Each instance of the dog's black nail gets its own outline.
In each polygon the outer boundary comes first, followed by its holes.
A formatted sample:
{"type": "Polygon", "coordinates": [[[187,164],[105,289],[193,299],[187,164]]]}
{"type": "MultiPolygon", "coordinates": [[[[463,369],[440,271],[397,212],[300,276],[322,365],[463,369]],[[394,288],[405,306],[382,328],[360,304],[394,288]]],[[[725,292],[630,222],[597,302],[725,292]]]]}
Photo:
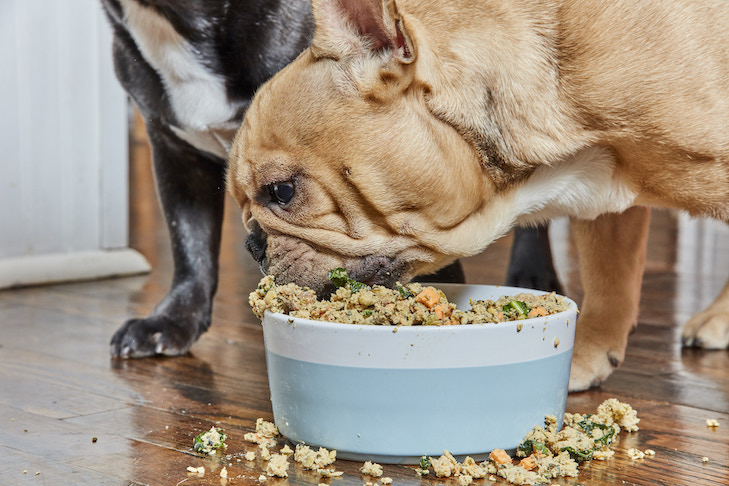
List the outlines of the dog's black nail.
{"type": "Polygon", "coordinates": [[[620,363],[618,359],[616,357],[612,356],[608,356],[610,363],[613,368],[617,368],[618,367],[620,363]]]}

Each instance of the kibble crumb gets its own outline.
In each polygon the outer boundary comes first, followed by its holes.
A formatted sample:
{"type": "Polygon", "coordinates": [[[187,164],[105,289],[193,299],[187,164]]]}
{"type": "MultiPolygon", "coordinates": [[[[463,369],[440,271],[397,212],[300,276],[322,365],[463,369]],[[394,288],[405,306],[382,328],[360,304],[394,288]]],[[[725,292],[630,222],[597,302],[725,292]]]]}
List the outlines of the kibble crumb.
{"type": "Polygon", "coordinates": [[[187,469],[188,473],[192,474],[196,474],[199,476],[203,476],[205,472],[205,470],[204,466],[196,467],[192,466],[188,466],[187,469]]]}
{"type": "Polygon", "coordinates": [[[702,461],[703,463],[707,463],[709,462],[709,458],[705,456],[702,457],[702,461]]]}
{"type": "Polygon", "coordinates": [[[279,477],[284,478],[288,477],[288,468],[289,470],[288,456],[281,454],[275,454],[271,455],[266,468],[266,472],[268,476],[275,476],[279,477]]]}
{"type": "Polygon", "coordinates": [[[228,476],[227,468],[223,467],[218,475],[222,478],[226,479],[228,476]]]}
{"type": "Polygon", "coordinates": [[[646,449],[644,452],[645,455],[650,457],[654,457],[656,453],[655,452],[654,450],[650,449],[646,449]]]}
{"type": "Polygon", "coordinates": [[[366,461],[360,469],[360,473],[374,477],[381,477],[383,473],[383,469],[381,465],[370,461],[366,461]]]}
{"type": "Polygon", "coordinates": [[[247,461],[253,461],[256,459],[256,455],[255,452],[251,451],[248,452],[247,451],[244,457],[247,461]]]}
{"type": "Polygon", "coordinates": [[[706,419],[706,426],[710,428],[714,428],[719,427],[719,423],[717,419],[706,419]]]}
{"type": "Polygon", "coordinates": [[[645,455],[645,453],[637,449],[633,448],[632,448],[628,450],[628,454],[632,460],[636,460],[643,459],[645,455]]]}

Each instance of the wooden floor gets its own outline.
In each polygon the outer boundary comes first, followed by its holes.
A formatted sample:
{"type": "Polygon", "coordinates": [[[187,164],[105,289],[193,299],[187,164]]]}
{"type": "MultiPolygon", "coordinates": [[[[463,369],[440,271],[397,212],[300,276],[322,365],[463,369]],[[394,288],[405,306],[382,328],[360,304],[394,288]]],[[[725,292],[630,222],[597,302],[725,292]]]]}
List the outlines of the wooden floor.
{"type": "MultiPolygon", "coordinates": [[[[252,430],[257,417],[272,420],[260,325],[248,308],[247,297],[261,275],[243,248],[243,235],[238,211],[229,204],[224,233],[220,281],[211,331],[204,335],[188,356],[167,359],[111,360],[107,345],[114,330],[127,318],[148,314],[167,290],[172,272],[166,232],[156,201],[149,166],[149,152],[139,132],[133,146],[132,243],[155,267],[149,276],[0,291],[0,485],[221,485],[216,462],[195,457],[191,449],[193,436],[215,424],[228,431],[230,454],[254,449],[243,440],[243,434],[252,430]],[[204,465],[209,470],[203,479],[188,476],[185,467],[204,465]]],[[[692,222],[668,212],[654,212],[640,323],[630,342],[625,363],[601,388],[569,396],[568,411],[592,412],[603,399],[614,396],[635,406],[641,418],[640,432],[621,436],[614,459],[588,464],[579,478],[554,482],[572,485],[642,484],[687,485],[729,484],[729,351],[681,350],[680,325],[692,313],[710,302],[729,273],[729,234],[724,227],[701,221],[692,222]],[[656,457],[631,462],[625,451],[633,447],[656,450],[656,457]],[[718,429],[706,427],[706,418],[719,419],[718,429]]],[[[502,283],[511,242],[507,236],[482,255],[467,261],[467,278],[472,283],[502,283]]],[[[579,301],[580,290],[574,253],[564,221],[552,226],[556,262],[568,294],[579,301]]],[[[394,485],[456,485],[455,480],[420,479],[411,467],[385,465],[385,475],[394,478],[394,485]]],[[[263,463],[231,460],[228,484],[256,484],[263,463]]],[[[368,479],[358,473],[359,463],[337,460],[336,467],[346,473],[343,478],[325,481],[333,485],[363,485],[368,479]]],[[[290,480],[270,479],[268,485],[319,484],[318,476],[292,466],[290,480]]],[[[495,484],[481,479],[475,484],[495,484]]]]}

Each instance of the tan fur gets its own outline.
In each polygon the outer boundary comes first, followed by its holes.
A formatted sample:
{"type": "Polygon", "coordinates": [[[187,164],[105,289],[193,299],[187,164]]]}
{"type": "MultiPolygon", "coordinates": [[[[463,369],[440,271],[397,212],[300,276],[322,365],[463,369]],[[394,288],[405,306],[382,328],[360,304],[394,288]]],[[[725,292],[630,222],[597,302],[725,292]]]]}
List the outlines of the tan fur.
{"type": "MultiPolygon", "coordinates": [[[[717,0],[569,1],[503,0],[313,0],[317,28],[312,47],[260,89],[237,136],[231,156],[229,187],[243,209],[245,223],[255,220],[269,236],[268,269],[283,281],[295,281],[321,290],[328,268],[343,265],[372,282],[390,283],[436,269],[460,257],[475,254],[512,227],[563,215],[579,219],[612,213],[589,222],[575,223],[586,293],[572,375],[573,390],[602,381],[623,358],[628,331],[636,320],[647,220],[647,211],[628,207],[647,205],[680,208],[691,214],[729,219],[729,4],[717,0]],[[296,181],[296,198],[286,207],[271,202],[266,185],[287,180],[296,181]],[[611,328],[604,311],[625,303],[611,328]]],[[[729,290],[712,313],[709,336],[729,332],[729,290]]],[[[687,342],[700,333],[705,320],[688,328],[687,342]]],[[[710,348],[721,340],[707,337],[700,343],[710,348]]]]}

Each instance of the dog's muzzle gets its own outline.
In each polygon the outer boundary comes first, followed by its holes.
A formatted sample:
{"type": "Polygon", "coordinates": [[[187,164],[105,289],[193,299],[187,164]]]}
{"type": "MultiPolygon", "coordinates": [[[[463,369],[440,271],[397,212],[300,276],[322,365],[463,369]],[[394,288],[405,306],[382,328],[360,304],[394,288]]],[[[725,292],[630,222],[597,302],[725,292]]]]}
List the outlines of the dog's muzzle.
{"type": "Polygon", "coordinates": [[[246,238],[245,243],[245,247],[258,263],[262,271],[266,273],[267,262],[266,260],[267,238],[266,233],[261,228],[256,221],[251,223],[250,232],[246,238]]]}

